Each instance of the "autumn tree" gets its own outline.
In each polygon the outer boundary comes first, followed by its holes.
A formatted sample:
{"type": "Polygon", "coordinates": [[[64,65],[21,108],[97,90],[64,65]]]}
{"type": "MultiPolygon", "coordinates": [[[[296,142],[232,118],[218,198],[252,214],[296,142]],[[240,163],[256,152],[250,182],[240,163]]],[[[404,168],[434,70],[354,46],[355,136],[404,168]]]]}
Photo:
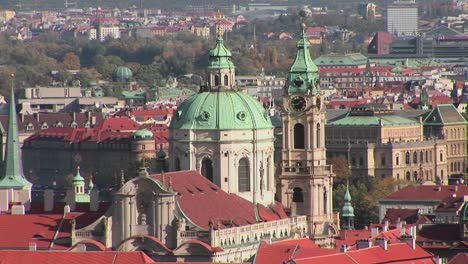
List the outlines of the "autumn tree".
{"type": "Polygon", "coordinates": [[[62,62],[65,69],[70,70],[79,70],[80,68],[80,61],[79,57],[75,54],[71,52],[69,52],[65,54],[65,55],[62,62]]]}

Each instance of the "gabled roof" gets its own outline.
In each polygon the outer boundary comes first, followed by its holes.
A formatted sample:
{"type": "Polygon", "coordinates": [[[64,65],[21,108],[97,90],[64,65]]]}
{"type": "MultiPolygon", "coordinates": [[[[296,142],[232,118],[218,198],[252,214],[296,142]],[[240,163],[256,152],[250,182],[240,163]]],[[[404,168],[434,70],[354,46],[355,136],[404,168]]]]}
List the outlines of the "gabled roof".
{"type": "Polygon", "coordinates": [[[375,246],[363,249],[349,251],[345,253],[339,253],[331,255],[316,256],[300,258],[294,258],[294,262],[298,264],[333,263],[347,264],[348,263],[353,264],[358,263],[362,264],[379,263],[407,263],[422,264],[435,263],[432,255],[417,245],[415,249],[414,249],[406,243],[398,243],[394,244],[388,244],[387,251],[380,246],[375,246]]]}
{"type": "Polygon", "coordinates": [[[215,184],[210,181],[196,171],[180,171],[168,173],[151,175],[151,177],[161,182],[171,182],[173,190],[178,193],[177,200],[179,207],[191,222],[206,230],[210,229],[211,222],[214,228],[229,228],[228,222],[234,226],[242,226],[254,224],[259,222],[256,216],[256,210],[263,221],[272,221],[287,218],[287,217],[281,204],[277,203],[275,208],[267,208],[257,204],[257,210],[252,203],[234,194],[227,193],[215,184]],[[209,204],[211,206],[204,206],[209,204]]]}
{"type": "Polygon", "coordinates": [[[79,264],[86,264],[90,263],[97,264],[107,264],[111,263],[116,264],[125,264],[130,263],[135,264],[150,263],[154,263],[154,261],[144,253],[140,251],[128,251],[124,252],[120,251],[89,251],[85,252],[63,251],[24,251],[8,250],[6,251],[0,251],[0,263],[5,264],[31,263],[40,264],[56,263],[79,264]]]}
{"type": "Polygon", "coordinates": [[[395,192],[380,200],[380,202],[384,201],[393,200],[403,200],[426,201],[440,201],[448,197],[452,197],[454,195],[461,197],[468,194],[468,185],[454,185],[432,186],[427,186],[419,185],[417,186],[408,186],[400,190],[395,192]]]}
{"type": "Polygon", "coordinates": [[[424,120],[424,125],[439,125],[460,124],[466,124],[467,122],[461,114],[456,109],[453,104],[439,104],[428,114],[424,120]]]}
{"type": "Polygon", "coordinates": [[[406,209],[388,208],[386,212],[384,219],[385,220],[389,221],[391,223],[396,223],[399,219],[400,221],[404,221],[409,224],[411,224],[417,221],[418,219],[418,209],[406,209]]]}

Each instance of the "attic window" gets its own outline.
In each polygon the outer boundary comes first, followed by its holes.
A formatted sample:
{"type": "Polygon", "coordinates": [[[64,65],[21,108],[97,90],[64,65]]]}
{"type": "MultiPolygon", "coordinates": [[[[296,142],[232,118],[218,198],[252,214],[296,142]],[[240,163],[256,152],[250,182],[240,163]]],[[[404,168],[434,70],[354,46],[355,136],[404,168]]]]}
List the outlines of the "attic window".
{"type": "Polygon", "coordinates": [[[42,122],[41,129],[45,130],[43,129],[48,129],[49,128],[47,123],[43,122],[45,123],[43,123],[42,122]]]}
{"type": "Polygon", "coordinates": [[[34,126],[30,123],[28,123],[26,127],[26,131],[30,131],[34,130],[34,126]]]}
{"type": "Polygon", "coordinates": [[[72,121],[72,123],[70,125],[71,128],[77,128],[78,126],[76,122],[74,121],[72,121]]]}
{"type": "Polygon", "coordinates": [[[60,121],[56,123],[55,126],[56,127],[63,127],[63,125],[60,121]]]}

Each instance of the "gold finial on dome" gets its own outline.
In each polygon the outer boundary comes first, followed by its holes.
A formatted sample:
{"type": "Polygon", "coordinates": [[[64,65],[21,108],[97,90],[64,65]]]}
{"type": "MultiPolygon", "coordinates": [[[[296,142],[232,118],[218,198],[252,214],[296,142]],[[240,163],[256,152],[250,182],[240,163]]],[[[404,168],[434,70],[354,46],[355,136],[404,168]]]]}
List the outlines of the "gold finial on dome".
{"type": "Polygon", "coordinates": [[[224,15],[221,10],[218,10],[217,15],[218,23],[217,21],[216,33],[218,37],[222,37],[224,32],[223,31],[221,24],[221,19],[222,19],[224,15]]]}

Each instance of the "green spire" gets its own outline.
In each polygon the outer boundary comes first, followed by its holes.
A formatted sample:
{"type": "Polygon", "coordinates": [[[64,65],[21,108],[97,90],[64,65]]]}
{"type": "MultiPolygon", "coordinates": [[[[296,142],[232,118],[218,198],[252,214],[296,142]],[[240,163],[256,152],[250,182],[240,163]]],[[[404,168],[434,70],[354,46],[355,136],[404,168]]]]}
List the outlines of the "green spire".
{"type": "Polygon", "coordinates": [[[420,106],[422,109],[426,109],[430,106],[429,97],[428,93],[426,88],[423,88],[421,92],[420,99],[420,106]]]}
{"type": "Polygon", "coordinates": [[[11,93],[9,111],[9,117],[8,130],[6,152],[6,170],[5,175],[0,181],[0,188],[22,188],[33,185],[28,181],[27,181],[24,175],[23,168],[20,146],[19,145],[17,117],[16,112],[15,105],[16,107],[13,84],[11,88],[11,93]]]}
{"type": "Polygon", "coordinates": [[[208,68],[211,69],[224,69],[235,68],[234,64],[231,59],[232,54],[228,48],[224,45],[224,40],[222,35],[218,34],[216,41],[216,45],[209,53],[210,58],[209,59],[209,63],[208,68]]]}
{"type": "Polygon", "coordinates": [[[346,190],[344,198],[344,204],[342,210],[342,216],[345,217],[354,217],[354,209],[351,203],[351,197],[348,186],[347,184],[346,189],[346,190]]]}
{"type": "Polygon", "coordinates": [[[299,39],[297,42],[297,51],[296,58],[290,69],[288,79],[288,93],[317,93],[320,89],[319,84],[319,80],[318,69],[311,58],[309,49],[310,45],[309,41],[305,33],[305,26],[306,25],[302,24],[302,31],[299,39]]]}

